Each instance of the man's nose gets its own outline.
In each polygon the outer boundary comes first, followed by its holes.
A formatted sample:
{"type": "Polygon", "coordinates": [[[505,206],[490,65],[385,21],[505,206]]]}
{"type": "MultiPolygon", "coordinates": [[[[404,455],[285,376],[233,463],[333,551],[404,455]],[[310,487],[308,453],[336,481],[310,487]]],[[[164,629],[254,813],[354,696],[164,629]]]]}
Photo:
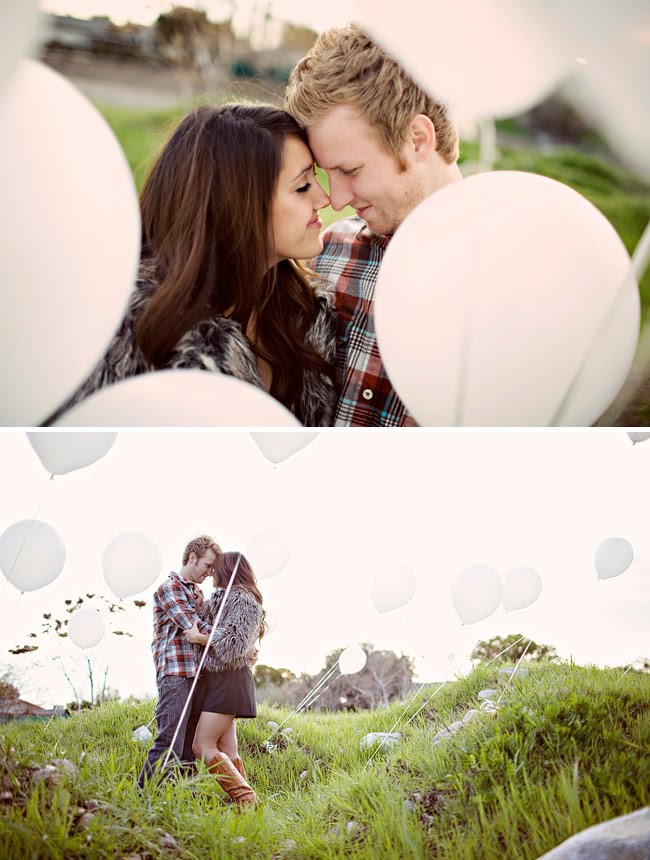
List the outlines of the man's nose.
{"type": "Polygon", "coordinates": [[[339,211],[345,208],[352,200],[354,196],[348,185],[344,178],[330,176],[329,181],[330,186],[329,195],[331,205],[334,210],[339,211]]]}

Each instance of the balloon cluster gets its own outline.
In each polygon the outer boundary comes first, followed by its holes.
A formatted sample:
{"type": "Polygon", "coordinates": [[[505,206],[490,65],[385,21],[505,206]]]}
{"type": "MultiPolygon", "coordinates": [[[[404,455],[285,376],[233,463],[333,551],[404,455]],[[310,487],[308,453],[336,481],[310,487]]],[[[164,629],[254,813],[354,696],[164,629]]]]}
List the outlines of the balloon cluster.
{"type": "Polygon", "coordinates": [[[463,624],[472,624],[482,620],[493,614],[502,602],[507,611],[526,608],[536,601],[542,590],[542,581],[540,575],[533,568],[521,567],[511,570],[503,581],[495,569],[485,565],[475,565],[466,568],[457,575],[452,585],[451,593],[453,606],[463,624]]]}

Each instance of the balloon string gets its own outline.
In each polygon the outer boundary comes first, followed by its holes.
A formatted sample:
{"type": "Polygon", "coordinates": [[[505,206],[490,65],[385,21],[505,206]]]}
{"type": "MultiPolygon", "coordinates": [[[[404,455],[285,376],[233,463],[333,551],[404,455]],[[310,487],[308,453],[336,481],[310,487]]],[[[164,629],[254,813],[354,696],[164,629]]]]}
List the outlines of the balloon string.
{"type": "Polygon", "coordinates": [[[48,479],[35,512],[32,517],[27,531],[21,543],[15,558],[7,575],[6,576],[6,581],[8,584],[11,580],[11,576],[17,563],[24,546],[30,534],[50,483],[54,480],[54,473],[52,473],[48,479]]]}
{"type": "Polygon", "coordinates": [[[632,668],[635,662],[640,659],[643,655],[647,653],[647,649],[645,647],[627,667],[623,674],[618,678],[616,683],[618,684],[622,679],[632,668]]]}
{"type": "MultiPolygon", "coordinates": [[[[389,731],[381,740],[365,764],[364,768],[368,767],[374,758],[386,744],[389,737],[399,724],[412,702],[421,691],[425,684],[422,684],[417,692],[411,699],[389,731]]],[[[428,697],[425,701],[405,724],[406,727],[421,711],[426,705],[439,691],[447,682],[445,679],[438,687],[431,696],[428,697]]]]}
{"type": "Polygon", "coordinates": [[[512,680],[515,676],[518,668],[529,648],[532,643],[532,640],[528,640],[528,643],[522,654],[516,664],[496,703],[497,707],[498,706],[512,680]]]}
{"type": "Polygon", "coordinates": [[[322,687],[317,693],[314,690],[315,694],[309,700],[304,703],[300,709],[297,709],[296,713],[300,713],[305,710],[309,707],[312,707],[316,700],[326,691],[331,687],[333,683],[339,679],[342,675],[331,677],[329,682],[322,687]]]}
{"type": "Polygon", "coordinates": [[[273,731],[262,744],[264,747],[268,742],[293,715],[297,714],[299,710],[304,704],[327,680],[339,665],[337,660],[310,691],[305,696],[301,701],[273,731]]]}
{"type": "Polygon", "coordinates": [[[220,620],[236,574],[241,560],[241,554],[238,554],[238,558],[224,594],[222,601],[212,625],[208,639],[204,647],[196,674],[194,678],[173,736],[162,765],[163,769],[166,767],[173,748],[176,741],[195,689],[217,626],[220,620]]]}
{"type": "MultiPolygon", "coordinates": [[[[650,260],[650,220],[645,228],[632,256],[630,269],[615,293],[613,298],[593,336],[563,399],[552,419],[550,426],[557,426],[563,417],[570,398],[575,390],[595,344],[599,343],[603,332],[613,316],[622,297],[626,295],[628,285],[632,281],[640,282],[650,260]]],[[[643,381],[643,373],[639,373],[639,378],[632,388],[627,389],[624,402],[610,405],[604,414],[598,420],[594,426],[609,426],[620,414],[623,409],[634,397],[643,381]]],[[[647,370],[647,355],[650,351],[650,325],[646,323],[644,333],[639,339],[636,364],[640,371],[647,370]]]]}

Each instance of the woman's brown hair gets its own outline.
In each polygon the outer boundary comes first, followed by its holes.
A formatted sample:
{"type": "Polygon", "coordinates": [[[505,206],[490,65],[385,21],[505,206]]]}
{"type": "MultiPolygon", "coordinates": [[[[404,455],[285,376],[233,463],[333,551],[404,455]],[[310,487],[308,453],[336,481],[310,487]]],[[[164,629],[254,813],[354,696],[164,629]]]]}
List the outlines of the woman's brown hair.
{"type": "Polygon", "coordinates": [[[164,367],[179,339],[201,321],[224,314],[239,323],[244,334],[252,322],[257,336],[251,346],[256,355],[268,362],[272,370],[271,394],[290,409],[297,402],[303,387],[304,369],[331,375],[331,368],[303,339],[317,312],[316,300],[306,268],[294,260],[284,260],[269,269],[269,261],[273,259],[272,230],[272,207],[287,136],[295,136],[306,142],[306,135],[293,118],[284,111],[268,105],[230,104],[217,107],[203,106],[194,110],[180,122],[152,168],[140,196],[143,260],[151,261],[159,285],[138,321],[135,337],[146,358],[157,368],[164,367]]]}
{"type": "Polygon", "coordinates": [[[213,568],[213,581],[216,587],[226,588],[236,567],[237,567],[232,587],[250,592],[262,609],[259,638],[261,640],[268,629],[266,622],[266,613],[262,606],[263,602],[262,595],[258,587],[255,575],[248,561],[242,553],[229,551],[218,556],[213,568]]]}

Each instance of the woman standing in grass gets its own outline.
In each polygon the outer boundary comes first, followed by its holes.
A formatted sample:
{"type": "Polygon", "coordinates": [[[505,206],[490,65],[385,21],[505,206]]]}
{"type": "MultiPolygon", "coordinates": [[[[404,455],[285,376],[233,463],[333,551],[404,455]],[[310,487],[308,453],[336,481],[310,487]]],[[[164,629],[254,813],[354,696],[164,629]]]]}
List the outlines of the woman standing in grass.
{"type": "MultiPolygon", "coordinates": [[[[213,582],[215,590],[204,608],[204,619],[213,625],[224,598],[226,589],[236,568],[233,584],[226,600],[207,655],[196,698],[203,703],[192,746],[194,754],[203,760],[210,771],[216,774],[224,790],[239,804],[257,805],[257,796],[248,783],[242,759],[239,755],[236,730],[236,718],[252,718],[257,715],[252,667],[256,658],[255,642],[263,636],[266,630],[265,613],[254,573],[244,556],[236,552],[224,552],[218,558],[213,567],[213,582]]],[[[209,636],[200,632],[196,623],[184,634],[191,643],[206,646],[209,636]]]]}
{"type": "Polygon", "coordinates": [[[183,118],[155,162],[141,193],[142,249],[138,278],[122,324],[101,360],[73,396],[45,423],[51,423],[95,391],[132,376],[161,369],[183,368],[217,371],[234,376],[270,393],[307,426],[326,426],[332,423],[335,394],[332,378],[337,322],[325,289],[314,284],[309,271],[300,261],[312,258],[322,250],[320,211],[330,200],[315,178],[313,160],[304,132],[289,114],[270,105],[228,104],[217,107],[201,106],[183,118]]]}

